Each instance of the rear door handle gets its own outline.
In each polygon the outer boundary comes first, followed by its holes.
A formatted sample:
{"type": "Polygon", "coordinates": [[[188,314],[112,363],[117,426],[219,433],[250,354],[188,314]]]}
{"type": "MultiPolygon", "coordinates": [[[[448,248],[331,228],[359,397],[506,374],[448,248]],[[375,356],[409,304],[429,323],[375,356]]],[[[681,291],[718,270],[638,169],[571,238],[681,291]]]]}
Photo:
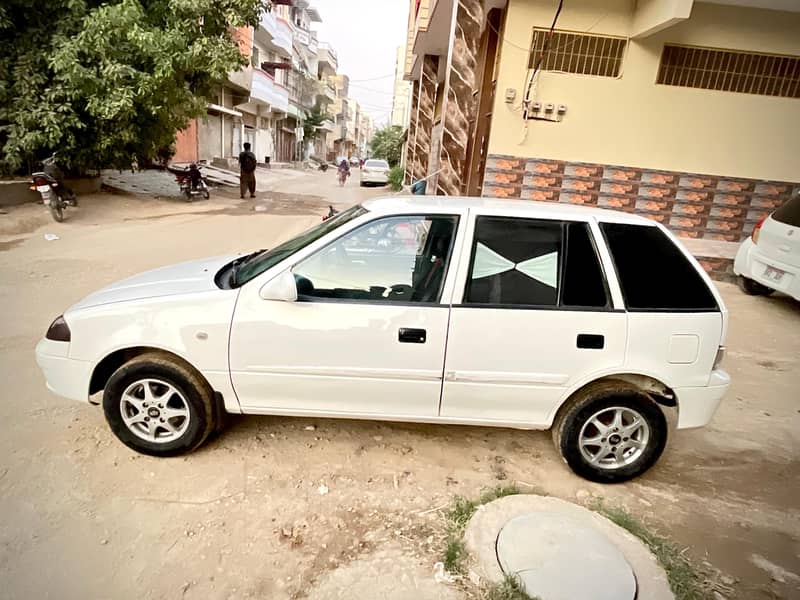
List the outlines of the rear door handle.
{"type": "Polygon", "coordinates": [[[426,339],[426,329],[404,328],[400,328],[398,334],[398,341],[402,343],[425,343],[426,339]]]}
{"type": "Polygon", "coordinates": [[[578,334],[577,339],[577,347],[584,349],[604,349],[604,336],[597,334],[578,334]]]}

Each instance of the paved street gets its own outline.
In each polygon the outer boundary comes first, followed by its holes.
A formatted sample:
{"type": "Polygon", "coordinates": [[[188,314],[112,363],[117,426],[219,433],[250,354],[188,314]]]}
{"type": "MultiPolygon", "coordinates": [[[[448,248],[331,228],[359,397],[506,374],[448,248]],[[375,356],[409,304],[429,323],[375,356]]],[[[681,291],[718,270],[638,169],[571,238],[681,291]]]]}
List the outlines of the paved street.
{"type": "Polygon", "coordinates": [[[45,389],[32,348],[52,319],[85,294],[122,277],[171,262],[269,246],[319,221],[329,205],[344,207],[387,190],[359,188],[357,169],[344,188],[338,188],[334,171],[288,178],[253,202],[216,189],[210,201],[185,202],[144,196],[101,194],[83,199],[62,225],[53,222],[40,204],[17,207],[0,216],[0,379],[5,385],[0,411],[0,577],[5,598],[315,598],[456,598],[456,592],[433,582],[433,564],[441,559],[444,522],[439,511],[456,493],[475,497],[483,487],[516,481],[520,487],[583,503],[599,498],[622,505],[672,539],[694,559],[736,579],[726,597],[748,599],[795,598],[800,570],[800,517],[795,491],[800,469],[800,407],[797,403],[797,359],[800,354],[800,305],[784,297],[747,297],[731,284],[719,285],[732,314],[726,366],[734,378],[733,388],[708,428],[676,433],[659,464],[639,480],[616,486],[595,485],[575,477],[557,456],[548,433],[483,428],[269,417],[234,417],[224,432],[191,456],[158,460],[135,454],[112,438],[100,409],[55,397],[45,389]],[[44,233],[55,233],[60,239],[46,242],[44,233]]]}

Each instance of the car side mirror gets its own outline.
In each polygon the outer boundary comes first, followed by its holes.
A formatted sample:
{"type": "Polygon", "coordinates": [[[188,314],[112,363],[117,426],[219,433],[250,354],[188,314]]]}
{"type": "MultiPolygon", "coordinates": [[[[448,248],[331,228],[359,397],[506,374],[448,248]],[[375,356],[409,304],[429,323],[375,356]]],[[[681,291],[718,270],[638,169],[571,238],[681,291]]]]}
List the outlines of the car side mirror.
{"type": "Polygon", "coordinates": [[[289,302],[296,302],[298,297],[296,283],[292,271],[287,269],[263,285],[258,293],[260,297],[265,300],[289,302]]]}

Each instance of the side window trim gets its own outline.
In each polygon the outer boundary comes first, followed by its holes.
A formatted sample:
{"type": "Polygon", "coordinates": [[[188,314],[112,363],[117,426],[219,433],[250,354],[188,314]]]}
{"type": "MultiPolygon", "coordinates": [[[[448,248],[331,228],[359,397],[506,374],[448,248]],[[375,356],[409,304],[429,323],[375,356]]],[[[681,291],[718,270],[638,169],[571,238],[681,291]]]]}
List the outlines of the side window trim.
{"type": "Polygon", "coordinates": [[[600,259],[601,266],[608,290],[610,292],[612,303],[612,308],[617,311],[625,311],[626,309],[617,272],[605,239],[600,228],[599,223],[594,217],[589,222],[589,226],[592,236],[594,245],[600,259]]]}
{"type": "Polygon", "coordinates": [[[456,211],[444,213],[414,213],[380,214],[371,219],[360,222],[335,238],[307,253],[286,267],[293,272],[300,265],[357,230],[386,219],[403,218],[420,218],[424,219],[447,218],[452,218],[456,220],[454,234],[450,244],[449,252],[450,256],[443,279],[438,301],[407,301],[401,300],[379,301],[372,299],[335,298],[313,297],[301,302],[309,304],[321,303],[364,304],[379,306],[449,307],[452,299],[452,288],[457,262],[460,258],[460,239],[463,243],[463,230],[468,216],[463,212],[456,211]]]}

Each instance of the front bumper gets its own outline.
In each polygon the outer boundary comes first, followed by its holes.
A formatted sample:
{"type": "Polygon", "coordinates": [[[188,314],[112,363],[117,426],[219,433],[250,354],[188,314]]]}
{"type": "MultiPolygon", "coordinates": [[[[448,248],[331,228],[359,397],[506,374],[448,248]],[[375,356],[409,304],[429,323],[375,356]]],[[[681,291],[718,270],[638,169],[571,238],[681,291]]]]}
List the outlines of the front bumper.
{"type": "Polygon", "coordinates": [[[68,358],[69,343],[49,340],[45,338],[37,344],[35,353],[37,362],[45,377],[47,388],[57,395],[70,399],[85,402],[89,401],[89,385],[92,372],[92,363],[68,358]]]}
{"type": "Polygon", "coordinates": [[[710,422],[722,399],[730,387],[731,379],[727,372],[718,369],[711,372],[708,386],[675,388],[678,405],[678,418],[677,429],[683,429],[701,427],[706,425],[710,422]]]}
{"type": "Polygon", "coordinates": [[[787,294],[800,302],[800,269],[775,259],[760,252],[757,244],[753,244],[752,240],[748,238],[741,243],[734,261],[734,273],[751,279],[769,288],[787,294]],[[763,277],[767,267],[773,267],[785,272],[782,278],[778,283],[763,277]]]}

